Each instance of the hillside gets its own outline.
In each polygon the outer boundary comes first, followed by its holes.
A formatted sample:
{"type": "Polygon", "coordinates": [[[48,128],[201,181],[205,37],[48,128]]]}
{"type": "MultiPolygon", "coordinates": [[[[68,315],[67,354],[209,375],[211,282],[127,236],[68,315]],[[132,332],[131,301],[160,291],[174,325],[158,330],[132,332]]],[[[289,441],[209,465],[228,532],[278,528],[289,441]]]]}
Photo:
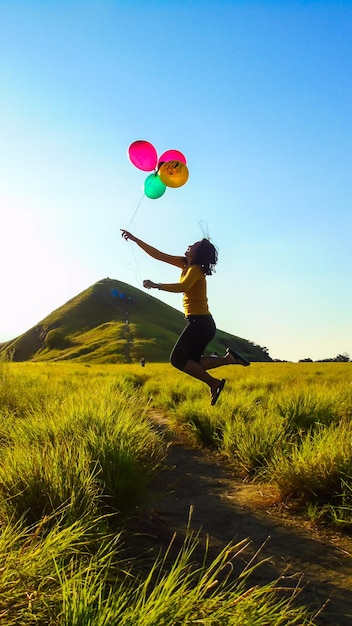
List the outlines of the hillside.
{"type": "MultiPolygon", "coordinates": [[[[100,363],[129,363],[139,361],[142,356],[149,362],[166,362],[169,358],[170,351],[185,323],[183,314],[179,311],[144,292],[125,283],[107,278],[99,281],[51,313],[34,327],[30,329],[19,337],[0,346],[0,352],[7,354],[13,361],[58,361],[62,360],[85,361],[100,363]]],[[[251,342],[219,330],[208,350],[222,354],[227,344],[243,353],[252,361],[271,361],[265,350],[251,342]]]]}

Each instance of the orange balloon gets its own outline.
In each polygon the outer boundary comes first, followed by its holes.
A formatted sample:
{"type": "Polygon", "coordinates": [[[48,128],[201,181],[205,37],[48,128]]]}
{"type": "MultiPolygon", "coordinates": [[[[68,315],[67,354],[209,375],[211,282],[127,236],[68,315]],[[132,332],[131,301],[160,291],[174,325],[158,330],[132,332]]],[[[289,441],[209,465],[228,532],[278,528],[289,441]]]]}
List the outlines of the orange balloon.
{"type": "Polygon", "coordinates": [[[166,186],[175,188],[179,187],[183,185],[187,182],[189,176],[189,172],[186,164],[180,161],[175,160],[171,160],[164,163],[160,166],[159,172],[158,172],[161,180],[166,186]]]}

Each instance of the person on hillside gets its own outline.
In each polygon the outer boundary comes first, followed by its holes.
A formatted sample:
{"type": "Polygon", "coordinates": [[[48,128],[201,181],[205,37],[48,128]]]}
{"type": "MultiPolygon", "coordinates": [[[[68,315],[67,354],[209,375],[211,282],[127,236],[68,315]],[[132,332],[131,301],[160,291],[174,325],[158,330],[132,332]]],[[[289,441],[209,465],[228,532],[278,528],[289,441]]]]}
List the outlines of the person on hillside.
{"type": "Polygon", "coordinates": [[[168,263],[181,269],[181,274],[179,282],[170,284],[156,283],[150,280],[143,280],[144,288],[179,293],[183,293],[183,303],[185,316],[187,324],[172,350],[170,357],[170,362],[174,367],[207,384],[210,389],[211,405],[215,405],[225,384],[225,379],[221,380],[210,375],[207,371],[221,366],[239,364],[247,367],[251,363],[243,356],[228,347],[223,357],[203,355],[205,349],[215,335],[216,326],[208,307],[206,284],[206,276],[212,274],[218,259],[217,251],[213,244],[207,239],[203,239],[189,246],[183,256],[176,256],[164,253],[137,238],[125,229],[121,229],[123,239],[133,241],[144,251],[153,258],[168,263]]]}

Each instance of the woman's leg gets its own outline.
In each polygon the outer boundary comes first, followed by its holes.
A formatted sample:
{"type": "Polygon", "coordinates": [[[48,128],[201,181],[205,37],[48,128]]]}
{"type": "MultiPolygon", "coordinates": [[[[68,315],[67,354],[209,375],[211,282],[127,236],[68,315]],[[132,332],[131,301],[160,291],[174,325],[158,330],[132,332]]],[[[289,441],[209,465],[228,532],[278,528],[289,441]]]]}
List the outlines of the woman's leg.
{"type": "Polygon", "coordinates": [[[205,370],[207,370],[227,365],[245,365],[245,366],[250,364],[247,358],[243,356],[228,348],[227,351],[223,357],[213,356],[210,355],[202,356],[200,360],[200,363],[205,370]]]}
{"type": "Polygon", "coordinates": [[[191,318],[174,347],[170,358],[171,364],[178,369],[203,382],[209,386],[213,405],[214,404],[221,390],[224,385],[224,381],[211,376],[203,365],[201,355],[205,348],[214,336],[215,332],[215,325],[212,319],[207,320],[205,319],[191,318]]]}
{"type": "Polygon", "coordinates": [[[211,376],[202,365],[201,363],[191,359],[188,359],[186,363],[183,368],[184,372],[201,381],[207,384],[211,389],[215,389],[219,383],[219,379],[217,379],[211,376]]]}
{"type": "Polygon", "coordinates": [[[182,332],[177,341],[171,353],[170,358],[171,364],[178,369],[187,373],[194,372],[198,372],[198,376],[203,376],[199,379],[210,382],[211,376],[205,374],[205,370],[210,368],[203,366],[202,360],[202,356],[206,347],[213,338],[216,330],[214,322],[211,316],[195,316],[187,318],[187,325],[182,332]],[[186,372],[186,363],[188,365],[186,372]],[[203,375],[200,373],[203,369],[203,375]],[[191,360],[191,364],[187,363],[191,360]]]}
{"type": "Polygon", "coordinates": [[[189,375],[205,383],[209,386],[211,399],[211,405],[215,405],[220,394],[225,384],[225,379],[220,380],[213,377],[202,367],[200,363],[194,360],[190,359],[186,362],[183,371],[189,375]]]}
{"type": "Polygon", "coordinates": [[[235,363],[234,359],[233,361],[230,360],[231,355],[227,355],[223,357],[221,357],[208,355],[206,356],[202,356],[200,360],[200,363],[204,370],[207,370],[235,363]]]}

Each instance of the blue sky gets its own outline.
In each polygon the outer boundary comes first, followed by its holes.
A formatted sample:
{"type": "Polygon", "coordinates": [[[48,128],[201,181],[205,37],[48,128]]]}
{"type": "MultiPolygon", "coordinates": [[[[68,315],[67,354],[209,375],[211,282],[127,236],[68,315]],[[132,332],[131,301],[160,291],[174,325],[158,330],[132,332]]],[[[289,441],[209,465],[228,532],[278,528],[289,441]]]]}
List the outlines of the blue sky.
{"type": "MultiPolygon", "coordinates": [[[[150,259],[121,239],[119,228],[128,228],[139,237],[166,252],[179,255],[193,242],[208,234],[219,249],[218,272],[208,280],[209,305],[219,328],[267,347],[273,359],[327,358],[345,352],[352,356],[351,310],[352,154],[352,2],[324,1],[199,1],[125,0],[66,1],[0,0],[0,207],[0,266],[1,278],[0,341],[15,337],[30,328],[56,308],[98,280],[108,276],[142,289],[143,277],[159,282],[177,282],[176,269],[150,259]],[[172,148],[184,152],[191,176],[184,187],[168,190],[158,201],[144,198],[131,222],[143,194],[142,187],[146,174],[132,165],[126,155],[129,144],[138,139],[151,141],[159,153],[172,148]]],[[[180,295],[151,292],[176,308],[183,309],[180,295]]]]}

